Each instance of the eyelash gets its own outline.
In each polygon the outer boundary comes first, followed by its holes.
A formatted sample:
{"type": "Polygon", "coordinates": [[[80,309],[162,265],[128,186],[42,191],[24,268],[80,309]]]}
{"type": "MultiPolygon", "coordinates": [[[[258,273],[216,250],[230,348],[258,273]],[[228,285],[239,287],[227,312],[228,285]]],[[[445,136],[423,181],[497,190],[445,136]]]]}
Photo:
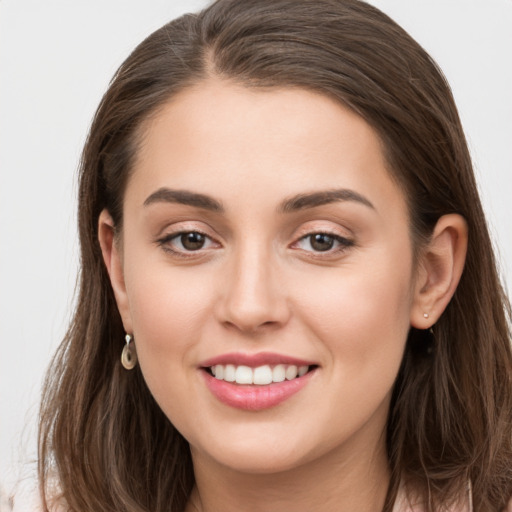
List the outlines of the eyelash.
{"type": "Polygon", "coordinates": [[[173,241],[178,240],[185,235],[200,235],[211,243],[218,244],[210,236],[203,232],[199,230],[185,230],[177,232],[168,234],[158,240],[157,239],[157,243],[163,250],[172,254],[175,256],[185,258],[189,258],[200,253],[203,249],[203,247],[196,250],[188,250],[183,247],[183,243],[181,243],[183,249],[173,249],[173,241]]]}
{"type": "MultiPolygon", "coordinates": [[[[317,258],[332,256],[343,252],[355,245],[354,241],[331,232],[327,231],[313,231],[302,236],[290,246],[307,253],[311,253],[317,258]],[[329,248],[325,251],[319,250],[309,250],[297,247],[300,243],[309,239],[311,245],[312,237],[321,236],[329,237],[333,242],[339,245],[335,248],[329,248]]],[[[182,249],[173,248],[173,241],[178,240],[185,235],[200,235],[211,244],[221,245],[201,230],[184,230],[177,232],[168,234],[157,240],[157,244],[165,251],[175,256],[182,258],[191,258],[199,255],[206,249],[202,246],[196,250],[187,250],[181,241],[182,249]]]]}
{"type": "Polygon", "coordinates": [[[314,253],[315,257],[319,257],[338,254],[342,252],[355,245],[354,241],[331,232],[327,231],[315,231],[307,234],[298,239],[293,245],[297,245],[300,243],[309,239],[310,246],[312,242],[313,237],[320,236],[327,237],[332,240],[333,245],[337,243],[339,245],[335,248],[331,247],[324,251],[320,250],[314,250],[300,249],[306,252],[314,253]]]}

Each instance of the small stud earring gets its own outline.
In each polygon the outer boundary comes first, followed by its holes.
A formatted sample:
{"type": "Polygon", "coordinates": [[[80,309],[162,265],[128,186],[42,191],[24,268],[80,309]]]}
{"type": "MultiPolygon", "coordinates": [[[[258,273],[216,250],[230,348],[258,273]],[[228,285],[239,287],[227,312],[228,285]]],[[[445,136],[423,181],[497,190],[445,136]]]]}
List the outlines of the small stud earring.
{"type": "Polygon", "coordinates": [[[122,351],[121,360],[123,367],[127,370],[132,370],[136,366],[137,362],[137,356],[130,346],[130,344],[133,339],[130,334],[126,334],[125,339],[126,343],[122,351]]]}
{"type": "Polygon", "coordinates": [[[423,315],[425,319],[429,318],[429,314],[428,313],[424,313],[423,315]]]}

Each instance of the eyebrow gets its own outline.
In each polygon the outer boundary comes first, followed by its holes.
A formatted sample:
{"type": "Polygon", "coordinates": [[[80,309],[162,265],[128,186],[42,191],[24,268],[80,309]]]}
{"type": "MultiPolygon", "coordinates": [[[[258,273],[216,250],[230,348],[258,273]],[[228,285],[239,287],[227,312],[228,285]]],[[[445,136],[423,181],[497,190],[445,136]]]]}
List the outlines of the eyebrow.
{"type": "Polygon", "coordinates": [[[206,195],[185,190],[178,190],[162,187],[147,197],[143,204],[145,207],[157,203],[174,203],[181,204],[221,213],[224,211],[222,204],[218,201],[211,197],[206,195]]]}
{"type": "MultiPolygon", "coordinates": [[[[342,201],[351,201],[356,202],[375,210],[375,208],[371,202],[359,193],[349,189],[337,189],[331,190],[299,194],[292,197],[286,200],[279,206],[278,211],[285,213],[289,213],[342,201]]],[[[152,204],[159,203],[173,203],[186,205],[220,213],[224,213],[224,208],[219,201],[207,195],[185,190],[179,190],[162,187],[147,197],[143,204],[146,207],[152,204]]]]}
{"type": "Polygon", "coordinates": [[[375,210],[374,205],[366,198],[360,194],[350,189],[336,189],[331,190],[300,194],[292,197],[283,202],[279,209],[284,213],[288,213],[310,208],[316,207],[337,202],[347,201],[351,201],[359,203],[371,209],[375,210]]]}

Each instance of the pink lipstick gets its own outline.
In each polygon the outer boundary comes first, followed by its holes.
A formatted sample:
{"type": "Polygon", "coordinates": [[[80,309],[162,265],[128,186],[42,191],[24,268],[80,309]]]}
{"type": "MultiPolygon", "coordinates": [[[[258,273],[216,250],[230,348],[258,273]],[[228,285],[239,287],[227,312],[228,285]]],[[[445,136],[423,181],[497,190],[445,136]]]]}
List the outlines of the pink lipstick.
{"type": "Polygon", "coordinates": [[[243,354],[239,353],[232,353],[212,358],[205,361],[199,366],[206,384],[211,393],[220,401],[229,406],[245,410],[256,411],[270,408],[280,404],[301,390],[310,380],[317,367],[315,363],[308,361],[274,353],[243,354]]]}

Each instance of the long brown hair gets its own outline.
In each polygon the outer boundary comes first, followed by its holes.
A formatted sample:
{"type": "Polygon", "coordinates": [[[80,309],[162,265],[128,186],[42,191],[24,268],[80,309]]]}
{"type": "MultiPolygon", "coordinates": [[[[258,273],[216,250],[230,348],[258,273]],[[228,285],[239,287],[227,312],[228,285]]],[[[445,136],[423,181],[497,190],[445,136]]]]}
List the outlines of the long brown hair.
{"type": "Polygon", "coordinates": [[[385,509],[390,511],[401,478],[423,497],[429,512],[447,507],[467,481],[472,481],[475,512],[500,510],[512,494],[512,359],[510,341],[510,307],[502,289],[462,127],[448,84],[434,62],[407,33],[375,7],[356,0],[219,0],[197,15],[186,15],[162,27],[140,44],[118,70],[96,113],[80,164],[79,231],[81,246],[81,268],[77,306],[71,326],[48,372],[42,403],[39,438],[41,491],[47,507],[56,485],[66,507],[75,511],[183,511],[195,480],[188,444],[163,414],[149,392],[139,368],[126,373],[119,363],[124,333],[97,239],[98,215],[106,207],[119,231],[122,227],[123,195],[140,138],[140,124],[176,93],[213,75],[249,87],[297,87],[312,90],[336,99],[362,116],[381,137],[390,172],[402,187],[409,203],[412,236],[417,249],[428,239],[436,222],[442,214],[459,213],[468,221],[469,243],[465,269],[454,297],[430,334],[411,329],[402,365],[394,388],[387,431],[387,446],[392,476],[385,509]]]}

